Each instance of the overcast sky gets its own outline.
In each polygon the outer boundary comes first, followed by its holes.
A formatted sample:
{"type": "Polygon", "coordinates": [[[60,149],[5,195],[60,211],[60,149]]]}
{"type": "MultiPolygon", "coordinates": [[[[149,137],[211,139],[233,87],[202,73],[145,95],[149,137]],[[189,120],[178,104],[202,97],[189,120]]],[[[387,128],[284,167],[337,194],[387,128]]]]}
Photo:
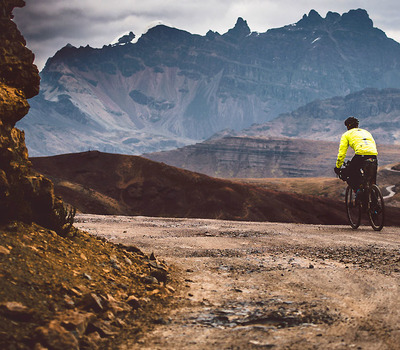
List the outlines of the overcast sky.
{"type": "Polygon", "coordinates": [[[68,43],[78,47],[83,46],[101,47],[110,43],[127,32],[133,31],[138,37],[151,26],[158,22],[197,34],[205,35],[208,30],[218,31],[221,35],[234,26],[238,17],[245,19],[252,31],[264,32],[271,28],[275,28],[297,22],[313,8],[324,18],[329,10],[342,14],[352,9],[363,8],[367,11],[375,26],[383,30],[390,37],[400,42],[400,0],[179,0],[120,0],[116,1],[104,0],[26,0],[26,7],[14,10],[15,21],[27,41],[28,47],[35,53],[37,66],[42,69],[47,59],[68,43]]]}

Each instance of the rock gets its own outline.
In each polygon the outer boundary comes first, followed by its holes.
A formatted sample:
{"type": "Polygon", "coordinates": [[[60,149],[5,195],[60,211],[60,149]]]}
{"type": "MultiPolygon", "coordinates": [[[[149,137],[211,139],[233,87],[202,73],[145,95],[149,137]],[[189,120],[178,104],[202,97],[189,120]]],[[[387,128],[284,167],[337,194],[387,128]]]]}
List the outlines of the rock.
{"type": "Polygon", "coordinates": [[[151,276],[156,278],[158,282],[162,282],[166,283],[168,278],[168,274],[167,267],[159,263],[156,259],[154,255],[153,253],[148,264],[151,270],[150,275],[151,276]]]}
{"type": "Polygon", "coordinates": [[[102,303],[101,299],[97,294],[93,293],[88,293],[87,295],[86,293],[78,304],[82,309],[87,310],[92,310],[95,312],[99,312],[104,311],[104,307],[102,303]]]}
{"type": "Polygon", "coordinates": [[[140,302],[138,298],[136,296],[132,295],[128,297],[127,301],[128,305],[130,305],[133,309],[137,309],[140,308],[140,302]]]}
{"type": "Polygon", "coordinates": [[[100,344],[102,339],[101,338],[98,332],[93,332],[89,334],[84,336],[81,341],[81,347],[87,349],[95,350],[99,349],[99,344],[100,344]]]}
{"type": "Polygon", "coordinates": [[[165,270],[167,269],[166,266],[165,266],[161,264],[156,260],[151,260],[153,261],[150,261],[148,265],[149,265],[150,268],[161,269],[165,270]]]}
{"type": "Polygon", "coordinates": [[[110,321],[115,319],[115,317],[114,313],[110,310],[107,311],[107,312],[103,314],[102,318],[105,320],[109,320],[110,321]]]}
{"type": "Polygon", "coordinates": [[[82,297],[82,294],[78,289],[74,288],[70,288],[69,291],[71,294],[77,297],[82,297]]]}
{"type": "Polygon", "coordinates": [[[133,264],[131,260],[127,257],[124,257],[124,259],[127,265],[131,266],[133,264]]]}
{"type": "Polygon", "coordinates": [[[159,317],[154,319],[151,321],[155,324],[160,325],[166,325],[167,323],[167,322],[163,317],[159,317]]]}
{"type": "Polygon", "coordinates": [[[168,286],[164,287],[170,292],[173,293],[177,292],[176,291],[172,286],[168,286]]]}
{"type": "Polygon", "coordinates": [[[128,327],[127,323],[120,319],[121,318],[116,318],[112,323],[112,325],[117,327],[120,328],[126,328],[128,327]]]}
{"type": "Polygon", "coordinates": [[[123,313],[127,313],[131,312],[132,308],[125,302],[117,301],[113,296],[109,295],[108,294],[106,299],[105,297],[105,300],[107,304],[107,308],[111,310],[115,316],[116,315],[123,313]]]}
{"type": "Polygon", "coordinates": [[[114,263],[118,264],[119,262],[116,256],[114,256],[114,255],[110,257],[110,262],[113,264],[114,263]]]}
{"type": "Polygon", "coordinates": [[[166,270],[162,269],[157,269],[150,272],[150,276],[155,277],[159,283],[160,282],[166,283],[168,279],[168,273],[166,270]]]}
{"type": "Polygon", "coordinates": [[[14,319],[20,321],[29,321],[32,317],[34,312],[20,302],[11,301],[13,302],[4,302],[0,304],[0,312],[10,319],[14,319]]]}
{"type": "Polygon", "coordinates": [[[147,285],[158,284],[158,279],[153,276],[145,276],[143,279],[144,283],[149,284],[147,285]]]}
{"type": "Polygon", "coordinates": [[[64,295],[64,300],[68,307],[72,308],[76,305],[75,304],[72,298],[68,295],[64,295]]]}
{"type": "Polygon", "coordinates": [[[89,280],[92,280],[92,277],[89,275],[85,273],[83,273],[83,277],[84,277],[89,280]]]}
{"type": "Polygon", "coordinates": [[[71,332],[79,339],[84,335],[90,322],[91,322],[96,318],[95,314],[91,313],[85,313],[77,311],[73,311],[65,315],[62,315],[62,319],[60,321],[60,325],[66,329],[71,332]]]}
{"type": "Polygon", "coordinates": [[[98,332],[101,337],[110,337],[114,336],[118,334],[118,332],[113,329],[113,327],[110,322],[106,321],[102,321],[97,319],[98,320],[95,320],[89,324],[89,331],[93,331],[98,332]]]}
{"type": "Polygon", "coordinates": [[[2,246],[0,246],[0,254],[6,255],[10,254],[10,250],[2,246]]]}
{"type": "Polygon", "coordinates": [[[114,262],[113,264],[112,262],[112,266],[115,270],[122,271],[122,270],[119,264],[118,264],[114,262]]]}
{"type": "Polygon", "coordinates": [[[52,350],[63,350],[67,349],[72,350],[79,350],[79,343],[77,338],[70,332],[60,325],[59,320],[54,320],[46,327],[40,327],[37,329],[38,339],[42,345],[52,350]]]}

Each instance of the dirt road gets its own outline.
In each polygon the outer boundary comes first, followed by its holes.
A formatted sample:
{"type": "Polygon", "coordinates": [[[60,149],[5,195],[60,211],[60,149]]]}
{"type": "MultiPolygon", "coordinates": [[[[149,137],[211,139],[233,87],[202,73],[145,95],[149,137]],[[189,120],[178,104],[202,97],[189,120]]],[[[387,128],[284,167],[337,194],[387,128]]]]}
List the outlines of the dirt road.
{"type": "Polygon", "coordinates": [[[242,222],[212,220],[78,215],[76,226],[112,241],[135,245],[148,254],[152,252],[160,259],[164,259],[173,266],[178,279],[182,280],[183,287],[176,291],[173,306],[151,333],[145,335],[138,343],[128,342],[120,349],[322,349],[400,349],[400,228],[385,228],[380,234],[365,226],[355,231],[346,226],[329,226],[242,222]]]}

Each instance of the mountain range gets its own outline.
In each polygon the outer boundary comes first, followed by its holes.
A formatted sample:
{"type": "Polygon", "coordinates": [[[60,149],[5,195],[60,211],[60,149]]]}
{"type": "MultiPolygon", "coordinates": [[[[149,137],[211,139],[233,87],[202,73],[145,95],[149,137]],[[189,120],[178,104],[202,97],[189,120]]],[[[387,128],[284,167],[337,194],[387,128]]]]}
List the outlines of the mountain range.
{"type": "Polygon", "coordinates": [[[353,115],[359,119],[361,127],[373,132],[374,139],[380,144],[400,144],[400,89],[389,88],[380,90],[372,88],[368,88],[342,97],[338,96],[333,98],[314,101],[291,112],[282,114],[273,120],[266,123],[254,125],[247,129],[239,132],[233,132],[225,131],[224,136],[247,136],[270,137],[283,137],[300,138],[313,140],[334,141],[338,142],[341,134],[346,130],[343,123],[346,117],[353,115]]]}
{"type": "MultiPolygon", "coordinates": [[[[360,9],[341,14],[328,12],[324,19],[314,9],[296,23],[261,33],[251,31],[245,20],[239,18],[234,27],[223,34],[211,31],[203,36],[161,25],[151,28],[134,43],[124,39],[113,45],[107,45],[99,49],[67,45],[48,60],[41,74],[41,93],[30,101],[31,111],[17,126],[26,132],[26,140],[31,156],[76,152],[93,149],[128,154],[141,154],[179,147],[204,140],[225,129],[232,129],[236,132],[249,128],[254,124],[264,124],[284,113],[285,115],[313,101],[345,96],[367,88],[400,88],[400,44],[387,37],[384,32],[374,26],[366,11],[360,9]]],[[[302,135],[300,131],[290,131],[289,133],[302,135]]]]}

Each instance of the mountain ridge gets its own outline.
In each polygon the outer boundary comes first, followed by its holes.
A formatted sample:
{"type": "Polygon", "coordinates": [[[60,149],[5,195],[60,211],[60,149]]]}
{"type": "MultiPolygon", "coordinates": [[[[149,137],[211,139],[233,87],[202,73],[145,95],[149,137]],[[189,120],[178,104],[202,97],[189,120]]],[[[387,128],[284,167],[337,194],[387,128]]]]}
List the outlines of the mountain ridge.
{"type": "Polygon", "coordinates": [[[231,128],[237,131],[272,119],[285,112],[289,112],[313,100],[343,95],[369,87],[383,88],[400,86],[400,44],[386,37],[384,32],[374,26],[366,11],[358,8],[342,15],[330,11],[324,19],[314,10],[294,24],[268,30],[263,33],[251,32],[245,20],[239,18],[234,27],[223,34],[211,31],[204,36],[161,25],[152,28],[135,42],[122,45],[108,45],[100,49],[66,46],[49,59],[41,74],[42,80],[41,93],[33,99],[29,116],[20,123],[26,133],[28,145],[32,156],[84,151],[90,149],[129,154],[140,154],[179,147],[203,140],[222,129],[231,128]]]}
{"type": "Polygon", "coordinates": [[[377,143],[386,144],[400,144],[400,89],[389,88],[380,90],[369,88],[344,96],[338,96],[328,99],[314,101],[291,112],[282,114],[273,120],[264,124],[254,125],[237,133],[226,132],[226,135],[233,134],[237,136],[289,137],[328,141],[336,141],[345,130],[343,122],[350,115],[356,116],[360,122],[360,127],[365,128],[371,131],[377,143]]]}

